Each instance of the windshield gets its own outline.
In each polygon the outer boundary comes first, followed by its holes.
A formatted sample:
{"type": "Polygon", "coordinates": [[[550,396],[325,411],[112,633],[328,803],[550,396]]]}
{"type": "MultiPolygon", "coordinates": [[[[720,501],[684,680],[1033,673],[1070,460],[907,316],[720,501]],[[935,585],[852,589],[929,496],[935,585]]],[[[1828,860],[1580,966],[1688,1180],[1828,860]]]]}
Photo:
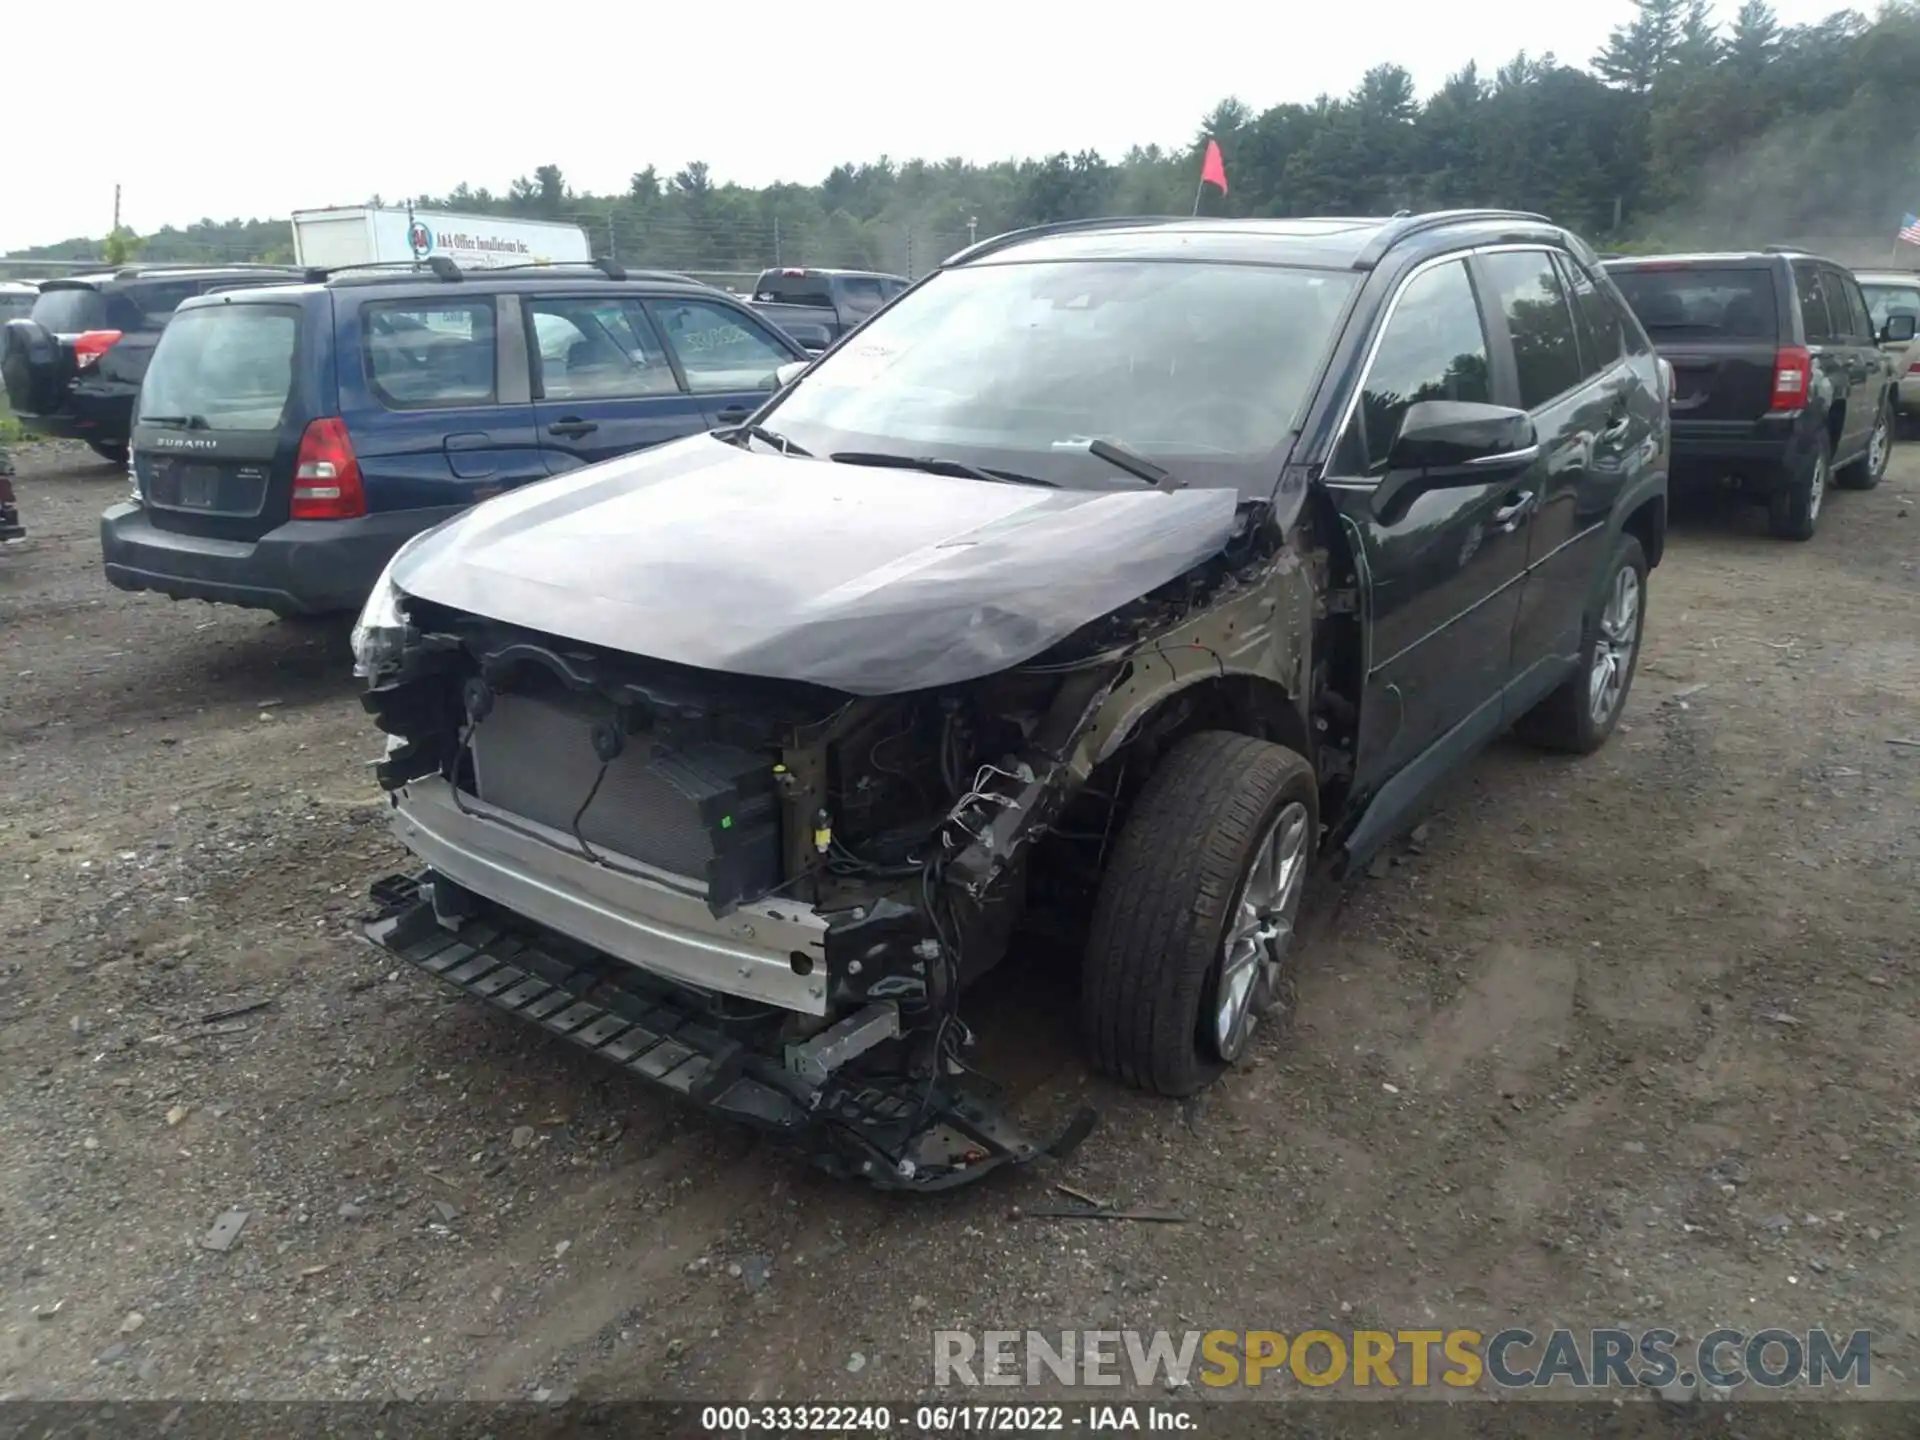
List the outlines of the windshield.
{"type": "Polygon", "coordinates": [[[1716,337],[1772,340],[1778,332],[1772,271],[1762,268],[1718,269],[1690,268],[1620,268],[1609,273],[1648,332],[1689,330],[1716,337]]]}
{"type": "Polygon", "coordinates": [[[278,428],[290,390],[299,311],[291,306],[225,304],[180,311],[163,332],[140,392],[138,419],[162,423],[203,422],[209,430],[270,431],[278,428]]]}
{"type": "Polygon", "coordinates": [[[882,451],[1004,467],[1067,484],[1127,484],[1125,475],[1088,453],[1089,442],[1102,439],[1149,457],[1192,485],[1235,485],[1248,493],[1269,495],[1279,475],[1274,453],[1290,439],[1355,279],[1346,273],[1194,262],[1078,261],[979,265],[943,272],[901,300],[826,358],[777,402],[764,423],[819,456],[842,451],[882,451]]]}
{"type": "Polygon", "coordinates": [[[1910,314],[1920,321],[1920,285],[1874,284],[1862,284],[1862,289],[1876,334],[1883,329],[1890,315],[1897,313],[1910,314]]]}

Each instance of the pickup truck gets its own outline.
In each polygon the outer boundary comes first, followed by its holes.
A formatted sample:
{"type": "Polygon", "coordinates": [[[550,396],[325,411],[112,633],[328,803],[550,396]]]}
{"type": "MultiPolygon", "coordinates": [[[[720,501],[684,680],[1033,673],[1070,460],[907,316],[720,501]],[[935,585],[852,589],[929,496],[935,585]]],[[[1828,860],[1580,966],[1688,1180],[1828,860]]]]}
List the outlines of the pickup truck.
{"type": "Polygon", "coordinates": [[[809,351],[819,353],[910,286],[908,279],[883,273],[847,270],[785,267],[764,270],[754,285],[750,305],[809,351]]]}

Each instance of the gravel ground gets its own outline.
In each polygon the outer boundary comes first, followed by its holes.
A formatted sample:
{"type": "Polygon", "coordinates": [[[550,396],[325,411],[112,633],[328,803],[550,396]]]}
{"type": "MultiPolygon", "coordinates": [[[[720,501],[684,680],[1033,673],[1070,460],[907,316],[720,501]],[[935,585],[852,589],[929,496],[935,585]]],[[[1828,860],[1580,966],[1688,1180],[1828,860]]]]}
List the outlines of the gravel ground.
{"type": "Polygon", "coordinates": [[[0,1328],[0,1394],[47,1397],[894,1397],[925,1389],[932,1328],[1665,1325],[1694,1337],[1715,1325],[1872,1328],[1876,1390],[1914,1395],[1920,1280],[1915,1177],[1920,750],[1887,741],[1920,738],[1920,456],[1902,453],[1880,491],[1836,494],[1812,544],[1768,540],[1754,514],[1686,517],[1654,582],[1645,656],[1624,725],[1599,757],[1570,763],[1499,745],[1447,789],[1415,845],[1312,906],[1296,1028],[1263,1036],[1255,1062],[1195,1104],[1152,1102],[1093,1079],[1071,1033],[1067,967],[999,977],[970,1007],[986,1070],[1008,1080],[1036,1123],[1094,1103],[1103,1125],[1056,1174],[1014,1174],[942,1199],[887,1197],[825,1181],[760,1143],[386,962],[355,935],[365,884],[399,865],[368,766],[379,748],[348,675],[344,630],[112,591],[101,578],[94,520],[125,480],[86,453],[39,446],[18,457],[27,541],[0,550],[0,935],[0,1328]],[[1053,1182],[1190,1216],[1184,1226],[1019,1219],[1053,1182]],[[228,1210],[247,1212],[230,1249],[202,1243],[228,1210]]]}

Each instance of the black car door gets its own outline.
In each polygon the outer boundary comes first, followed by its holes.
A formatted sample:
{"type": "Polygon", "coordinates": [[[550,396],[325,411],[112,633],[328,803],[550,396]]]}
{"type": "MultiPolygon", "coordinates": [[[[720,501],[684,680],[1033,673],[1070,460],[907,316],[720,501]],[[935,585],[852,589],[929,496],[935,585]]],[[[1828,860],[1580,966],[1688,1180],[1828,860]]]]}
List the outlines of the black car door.
{"type": "MultiPolygon", "coordinates": [[[[1534,423],[1540,458],[1516,482],[1534,508],[1528,546],[1528,572],[1514,632],[1511,670],[1512,696],[1505,719],[1512,720],[1560,680],[1579,653],[1586,601],[1601,563],[1607,517],[1624,483],[1623,457],[1637,422],[1643,433],[1648,419],[1632,413],[1630,375],[1622,373],[1621,329],[1615,322],[1605,355],[1599,337],[1576,319],[1569,256],[1541,248],[1502,248],[1477,256],[1514,357],[1510,393],[1497,384],[1495,400],[1527,410],[1534,423]]],[[[1585,278],[1585,299],[1597,298],[1590,276],[1585,278]]]]}
{"type": "Polygon", "coordinates": [[[1459,725],[1480,720],[1489,735],[1496,729],[1526,565],[1530,508],[1525,486],[1504,478],[1477,485],[1424,491],[1407,507],[1376,513],[1376,492],[1388,473],[1386,458],[1409,406],[1420,400],[1495,401],[1495,375],[1508,365],[1492,348],[1480,294],[1463,258],[1447,258],[1414,270],[1392,300],[1324,477],[1360,561],[1363,621],[1367,628],[1367,665],[1355,778],[1360,787],[1376,787],[1459,725]]]}
{"type": "MultiPolygon", "coordinates": [[[[1856,372],[1849,335],[1850,322],[1844,297],[1830,284],[1831,269],[1815,261],[1797,260],[1791,263],[1808,348],[1813,360],[1814,373],[1826,378],[1835,404],[1850,412],[1856,372]]],[[[1844,412],[1842,428],[1835,442],[1833,460],[1837,464],[1860,448],[1862,431],[1857,416],[1844,412]]]]}

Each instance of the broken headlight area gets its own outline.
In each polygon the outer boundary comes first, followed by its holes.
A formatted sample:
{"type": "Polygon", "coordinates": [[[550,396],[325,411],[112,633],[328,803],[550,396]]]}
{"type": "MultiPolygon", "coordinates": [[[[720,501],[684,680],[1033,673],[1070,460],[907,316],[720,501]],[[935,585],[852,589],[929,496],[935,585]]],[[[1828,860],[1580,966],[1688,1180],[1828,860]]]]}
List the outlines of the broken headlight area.
{"type": "Polygon", "coordinates": [[[603,652],[413,601],[398,652],[363,701],[390,740],[377,772],[392,796],[397,837],[426,865],[425,890],[388,909],[369,933],[384,947],[476,996],[530,1018],[696,1100],[806,1143],[824,1165],[883,1184],[935,1189],[1047,1151],[1014,1131],[960,1061],[972,1037],[958,1015],[960,991],[1002,958],[1025,911],[1035,849],[1069,792],[1070,752],[1093,706],[1123,667],[1106,657],[1006,673],[946,691],[859,698],[803,684],[705,672],[603,652]],[[565,984],[516,957],[555,950],[593,956],[565,984]]]}

